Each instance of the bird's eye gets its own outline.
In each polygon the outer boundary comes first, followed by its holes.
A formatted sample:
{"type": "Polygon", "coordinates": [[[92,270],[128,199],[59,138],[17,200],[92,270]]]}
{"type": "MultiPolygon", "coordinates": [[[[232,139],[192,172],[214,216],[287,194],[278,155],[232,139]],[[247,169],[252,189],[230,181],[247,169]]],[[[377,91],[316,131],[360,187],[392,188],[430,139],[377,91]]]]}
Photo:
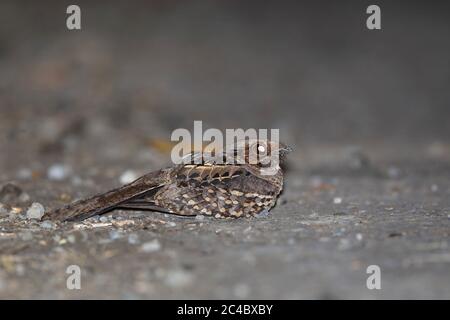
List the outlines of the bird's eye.
{"type": "Polygon", "coordinates": [[[263,145],[258,145],[257,148],[258,152],[264,153],[266,149],[265,148],[263,145]]]}

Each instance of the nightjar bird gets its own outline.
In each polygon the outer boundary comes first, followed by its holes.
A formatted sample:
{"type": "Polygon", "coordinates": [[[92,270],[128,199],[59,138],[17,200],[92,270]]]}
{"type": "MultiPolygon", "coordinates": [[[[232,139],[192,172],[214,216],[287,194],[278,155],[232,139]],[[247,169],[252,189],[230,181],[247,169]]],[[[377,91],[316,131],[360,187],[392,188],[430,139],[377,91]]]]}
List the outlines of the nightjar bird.
{"type": "Polygon", "coordinates": [[[235,217],[233,218],[256,216],[267,213],[274,206],[283,186],[283,172],[279,165],[292,149],[282,144],[276,144],[268,140],[247,140],[239,141],[233,148],[214,154],[209,154],[202,152],[188,155],[189,161],[185,164],[177,165],[149,173],[128,184],[100,195],[77,201],[64,207],[46,213],[42,219],[69,221],[81,220],[117,209],[150,210],[186,216],[194,216],[200,214],[218,218],[235,217]],[[275,156],[279,159],[274,164],[270,160],[275,156]]]}

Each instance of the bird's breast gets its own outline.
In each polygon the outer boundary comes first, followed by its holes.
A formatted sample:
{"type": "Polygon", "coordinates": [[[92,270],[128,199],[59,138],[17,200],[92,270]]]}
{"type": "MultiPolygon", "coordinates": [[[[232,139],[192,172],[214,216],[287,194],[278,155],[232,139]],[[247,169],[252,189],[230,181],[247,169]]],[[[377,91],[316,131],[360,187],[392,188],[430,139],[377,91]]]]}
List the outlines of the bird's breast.
{"type": "Polygon", "coordinates": [[[159,206],[163,207],[177,214],[186,215],[196,215],[201,214],[213,216],[218,218],[225,217],[232,217],[253,216],[266,209],[270,209],[274,205],[281,188],[277,185],[248,173],[244,168],[227,168],[226,170],[215,168],[192,168],[188,167],[183,170],[176,176],[172,183],[159,190],[155,196],[155,203],[159,206]]]}

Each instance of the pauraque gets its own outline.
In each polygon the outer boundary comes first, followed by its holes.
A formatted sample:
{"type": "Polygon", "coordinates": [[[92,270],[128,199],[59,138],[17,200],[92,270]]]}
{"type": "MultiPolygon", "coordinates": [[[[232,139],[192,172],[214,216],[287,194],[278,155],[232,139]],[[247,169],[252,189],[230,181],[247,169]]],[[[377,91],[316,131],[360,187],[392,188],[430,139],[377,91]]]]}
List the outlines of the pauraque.
{"type": "MultiPolygon", "coordinates": [[[[269,210],[274,206],[283,186],[283,173],[278,164],[269,175],[263,172],[267,167],[267,159],[263,158],[275,154],[282,161],[291,148],[281,145],[277,146],[270,141],[264,140],[246,141],[235,147],[239,149],[243,148],[244,152],[240,153],[234,150],[234,157],[238,154],[244,155],[244,159],[240,162],[235,158],[223,157],[224,153],[214,157],[206,154],[201,154],[201,163],[179,165],[149,173],[131,183],[97,196],[75,202],[69,205],[50,212],[44,215],[43,219],[66,220],[80,220],[117,209],[151,210],[187,216],[197,215],[201,214],[218,218],[235,217],[233,218],[256,216],[269,210]],[[249,161],[252,152],[257,162],[249,161]],[[219,163],[218,157],[224,160],[219,163]]],[[[192,158],[196,157],[200,154],[194,154],[192,158]]]]}

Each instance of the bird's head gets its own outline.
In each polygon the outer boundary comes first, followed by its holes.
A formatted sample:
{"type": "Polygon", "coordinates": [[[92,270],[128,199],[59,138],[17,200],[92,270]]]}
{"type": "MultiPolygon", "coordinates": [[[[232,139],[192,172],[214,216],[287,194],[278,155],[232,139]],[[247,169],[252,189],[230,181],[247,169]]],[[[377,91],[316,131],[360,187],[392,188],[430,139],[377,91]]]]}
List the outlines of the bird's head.
{"type": "Polygon", "coordinates": [[[279,164],[285,160],[287,154],[292,151],[292,148],[282,143],[280,143],[266,139],[247,139],[238,141],[236,144],[227,146],[226,151],[228,157],[234,157],[235,162],[239,164],[248,164],[266,170],[266,171],[271,168],[277,170],[279,169],[279,164]]]}

